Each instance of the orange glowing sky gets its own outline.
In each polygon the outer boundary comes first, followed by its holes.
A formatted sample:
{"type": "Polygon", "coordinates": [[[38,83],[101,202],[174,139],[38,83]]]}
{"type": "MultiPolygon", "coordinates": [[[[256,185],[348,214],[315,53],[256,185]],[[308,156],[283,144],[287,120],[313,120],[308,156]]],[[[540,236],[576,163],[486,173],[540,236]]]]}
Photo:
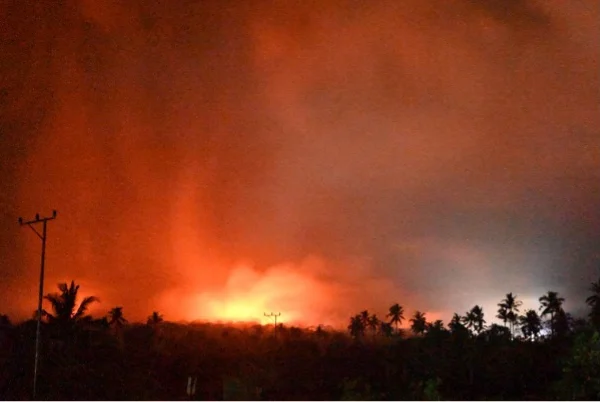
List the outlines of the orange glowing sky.
{"type": "Polygon", "coordinates": [[[599,3],[593,0],[495,1],[292,1],[113,2],[74,0],[62,3],[23,1],[1,6],[0,75],[0,202],[1,312],[29,318],[36,302],[39,241],[16,224],[17,217],[60,211],[49,227],[46,292],[54,291],[56,282],[76,279],[86,295],[95,294],[103,301],[92,310],[99,315],[119,304],[131,320],[142,320],[155,309],[171,320],[266,320],[264,312],[282,312],[281,321],[306,325],[343,324],[351,314],[366,309],[382,314],[397,301],[410,313],[417,309],[445,319],[478,304],[490,309],[510,290],[534,305],[537,296],[552,288],[567,296],[567,308],[578,308],[582,289],[596,276],[600,261],[600,156],[599,3]]]}

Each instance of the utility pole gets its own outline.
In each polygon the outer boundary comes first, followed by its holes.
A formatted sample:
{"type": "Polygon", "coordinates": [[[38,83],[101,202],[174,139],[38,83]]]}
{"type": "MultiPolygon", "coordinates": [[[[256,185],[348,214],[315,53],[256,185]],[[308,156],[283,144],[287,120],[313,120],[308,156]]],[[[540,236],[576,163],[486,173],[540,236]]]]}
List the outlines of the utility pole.
{"type": "Polygon", "coordinates": [[[270,314],[264,313],[264,316],[267,317],[274,318],[275,330],[277,330],[277,317],[281,316],[281,314],[280,312],[276,314],[272,312],[270,314]]]}
{"type": "Polygon", "coordinates": [[[34,371],[33,386],[32,399],[36,400],[37,383],[39,356],[40,340],[43,293],[44,276],[45,260],[45,255],[47,232],[47,222],[56,218],[57,213],[54,209],[51,217],[42,217],[38,214],[36,214],[35,219],[28,221],[24,221],[20,216],[18,221],[21,226],[28,225],[42,241],[40,278],[39,287],[37,318],[36,340],[35,347],[35,354],[34,371]],[[41,235],[33,226],[39,223],[42,223],[42,231],[41,235]]]}

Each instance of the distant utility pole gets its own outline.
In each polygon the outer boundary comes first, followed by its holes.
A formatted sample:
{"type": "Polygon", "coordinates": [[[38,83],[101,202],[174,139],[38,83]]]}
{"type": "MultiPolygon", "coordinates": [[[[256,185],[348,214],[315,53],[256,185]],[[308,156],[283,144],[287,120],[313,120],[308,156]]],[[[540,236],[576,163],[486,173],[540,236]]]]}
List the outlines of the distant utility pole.
{"type": "Polygon", "coordinates": [[[36,214],[35,219],[28,221],[24,221],[20,216],[18,221],[21,226],[28,225],[42,241],[41,258],[41,264],[37,314],[37,323],[36,338],[35,351],[34,374],[32,400],[36,399],[37,382],[39,355],[42,309],[44,274],[45,260],[45,255],[47,232],[47,222],[56,218],[57,213],[54,209],[51,217],[43,217],[41,218],[39,214],[36,214]],[[42,222],[42,231],[41,235],[35,228],[34,225],[42,222]]]}
{"type": "Polygon", "coordinates": [[[281,314],[280,312],[276,314],[272,312],[270,314],[264,313],[264,316],[267,317],[274,318],[275,329],[277,329],[277,317],[281,316],[281,314]]]}

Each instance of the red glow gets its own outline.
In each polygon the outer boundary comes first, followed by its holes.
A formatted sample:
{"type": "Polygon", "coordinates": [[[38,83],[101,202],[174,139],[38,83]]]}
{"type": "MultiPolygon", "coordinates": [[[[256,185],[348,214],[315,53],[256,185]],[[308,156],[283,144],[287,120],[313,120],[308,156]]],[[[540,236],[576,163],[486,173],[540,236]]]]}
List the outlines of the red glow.
{"type": "Polygon", "coordinates": [[[60,211],[49,228],[45,292],[54,291],[56,282],[75,279],[85,293],[102,299],[93,312],[101,313],[121,304],[128,319],[141,320],[157,309],[168,319],[265,320],[264,312],[281,312],[283,322],[344,324],[354,312],[366,309],[382,314],[397,301],[408,311],[462,312],[484,298],[498,299],[509,290],[524,295],[551,269],[565,269],[551,283],[564,286],[573,266],[593,269],[593,245],[574,249],[564,238],[596,239],[598,224],[600,153],[599,143],[597,6],[586,12],[580,2],[366,1],[349,8],[340,2],[266,2],[264,7],[250,7],[245,1],[226,8],[219,2],[86,2],[18,2],[8,7],[2,29],[10,40],[0,41],[1,150],[0,204],[6,219],[0,235],[4,274],[0,296],[9,313],[28,318],[36,303],[40,242],[16,226],[16,216],[60,211]]]}

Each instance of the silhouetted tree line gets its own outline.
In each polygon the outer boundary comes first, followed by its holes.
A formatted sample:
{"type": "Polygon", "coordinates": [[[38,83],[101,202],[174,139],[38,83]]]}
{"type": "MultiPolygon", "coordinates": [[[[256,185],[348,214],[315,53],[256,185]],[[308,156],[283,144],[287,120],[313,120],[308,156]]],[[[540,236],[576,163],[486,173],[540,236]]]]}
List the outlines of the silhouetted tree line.
{"type": "MultiPolygon", "coordinates": [[[[407,320],[402,305],[395,303],[383,319],[365,310],[350,318],[347,333],[320,326],[306,329],[285,326],[233,325],[202,323],[181,324],[165,321],[160,312],[152,312],[145,324],[128,322],[121,307],[112,308],[106,317],[93,318],[86,313],[90,305],[99,301],[95,296],[78,301],[78,284],[59,284],[59,292],[46,295],[50,310],[43,312],[42,348],[37,393],[41,399],[82,400],[167,400],[188,399],[186,388],[189,376],[196,380],[196,392],[192,399],[233,400],[401,400],[478,399],[514,400],[519,399],[600,399],[600,279],[590,287],[591,294],[586,300],[590,310],[587,319],[575,319],[563,309],[564,298],[552,290],[539,298],[540,308],[521,311],[522,303],[511,292],[499,303],[496,317],[503,323],[487,325],[483,308],[477,305],[463,314],[455,313],[446,327],[440,319],[429,323],[425,312],[417,311],[407,320]],[[408,330],[401,327],[406,321],[408,330]]],[[[36,318],[14,326],[6,315],[0,315],[0,398],[5,399],[28,399],[31,395],[36,318]]]]}

